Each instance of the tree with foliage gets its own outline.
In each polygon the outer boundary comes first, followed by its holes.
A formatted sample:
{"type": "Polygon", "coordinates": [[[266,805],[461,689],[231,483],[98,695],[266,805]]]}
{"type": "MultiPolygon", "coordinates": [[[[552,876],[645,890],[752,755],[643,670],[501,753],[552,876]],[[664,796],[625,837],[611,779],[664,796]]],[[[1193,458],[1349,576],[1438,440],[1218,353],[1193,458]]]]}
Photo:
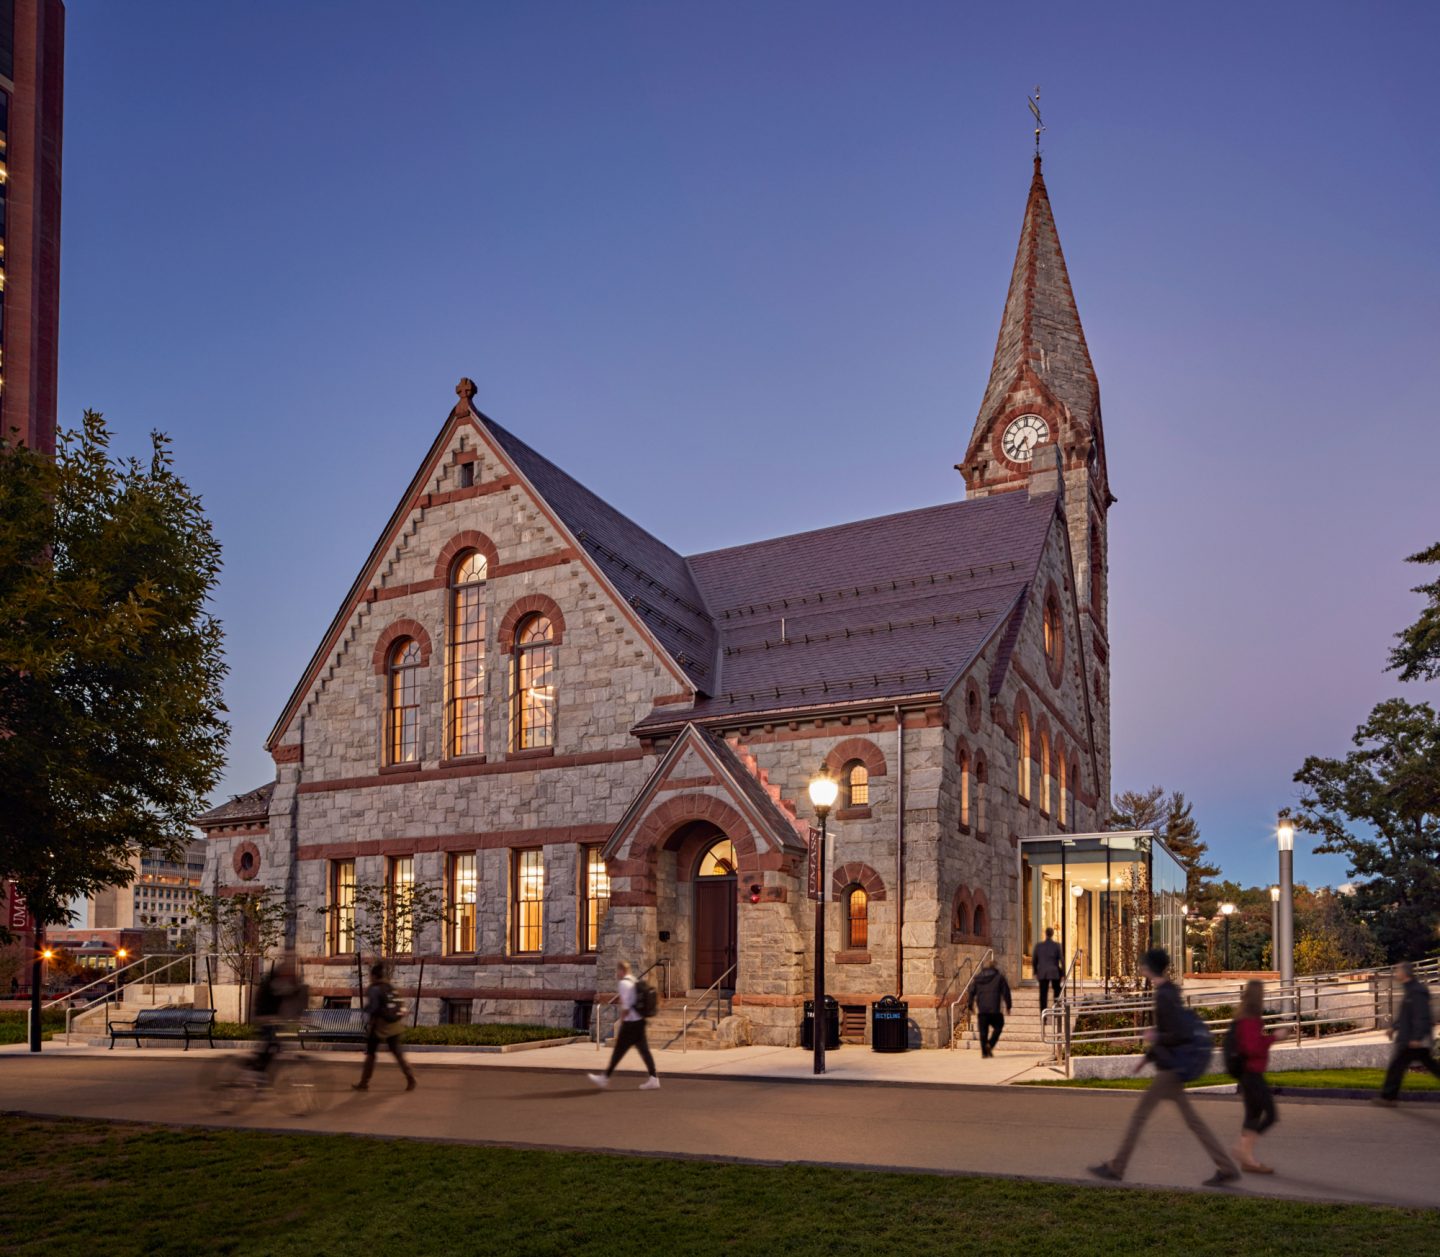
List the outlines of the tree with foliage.
{"type": "MultiPolygon", "coordinates": [[[[1400,644],[1392,649],[1387,670],[1399,671],[1401,681],[1440,680],[1440,578],[1432,582],[1414,587],[1413,592],[1425,595],[1427,602],[1416,622],[1396,635],[1400,644]]],[[[1410,557],[1407,562],[1421,564],[1440,564],[1440,542],[1410,557]]]]}
{"type": "Polygon", "coordinates": [[[1113,830],[1152,830],[1187,870],[1187,901],[1198,911],[1206,909],[1215,897],[1207,882],[1219,874],[1219,868],[1206,860],[1209,845],[1201,840],[1198,823],[1193,818],[1191,805],[1180,791],[1167,793],[1162,786],[1153,786],[1145,792],[1125,791],[1116,796],[1111,805],[1109,827],[1113,830]]]}
{"type": "Polygon", "coordinates": [[[198,498],[174,472],[167,439],[153,433],[147,460],[112,458],[109,433],[99,413],[86,411],[81,429],[62,433],[55,458],[0,438],[0,872],[15,883],[40,927],[69,920],[69,901],[132,879],[131,856],[152,846],[178,858],[190,838],[190,819],[202,810],[222,768],[228,732],[222,713],[222,632],[208,605],[220,568],[220,549],[198,498]]]}
{"type": "Polygon", "coordinates": [[[377,961],[392,964],[397,955],[414,953],[419,933],[427,926],[443,920],[445,916],[443,896],[438,888],[426,882],[410,881],[396,886],[381,883],[359,882],[355,885],[356,936],[368,953],[377,961]]]}
{"type": "Polygon", "coordinates": [[[268,886],[234,895],[196,894],[193,907],[197,928],[209,935],[215,952],[242,990],[241,1018],[248,1021],[251,990],[260,973],[260,967],[265,957],[283,942],[301,906],[268,886]]]}
{"type": "Polygon", "coordinates": [[[1350,895],[1335,894],[1327,889],[1312,893],[1299,887],[1296,898],[1296,938],[1294,954],[1296,974],[1324,973],[1378,966],[1385,963],[1385,956],[1367,922],[1355,911],[1350,895]]]}
{"type": "Polygon", "coordinates": [[[1317,852],[1346,855],[1354,885],[1354,904],[1389,960],[1412,959],[1432,953],[1440,942],[1440,722],[1430,705],[1391,699],[1379,704],[1352,737],[1356,749],[1340,760],[1309,756],[1295,776],[1303,791],[1294,819],[1297,827],[1318,837],[1317,852]]]}

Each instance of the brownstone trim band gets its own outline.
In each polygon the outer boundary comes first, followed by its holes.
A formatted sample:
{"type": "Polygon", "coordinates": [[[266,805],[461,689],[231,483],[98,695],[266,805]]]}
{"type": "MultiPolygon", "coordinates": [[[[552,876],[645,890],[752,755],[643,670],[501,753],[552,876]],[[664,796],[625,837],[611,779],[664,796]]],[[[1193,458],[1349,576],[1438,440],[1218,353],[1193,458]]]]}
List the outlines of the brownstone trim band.
{"type": "Polygon", "coordinates": [[[303,762],[303,744],[295,744],[291,745],[283,745],[275,747],[272,753],[272,759],[277,765],[303,762]]]}
{"type": "MultiPolygon", "coordinates": [[[[418,998],[451,999],[483,999],[564,1003],[593,1000],[597,995],[594,989],[549,990],[545,989],[472,987],[442,989],[428,986],[418,994],[418,998]]],[[[317,988],[314,993],[321,996],[347,997],[355,994],[354,984],[348,986],[317,988]]],[[[417,998],[417,989],[398,984],[395,989],[400,996],[411,999],[417,998]]],[[[353,956],[349,962],[353,964],[353,956]]]]}
{"type": "Polygon", "coordinates": [[[627,747],[616,750],[559,755],[546,759],[481,763],[417,770],[392,776],[383,774],[298,783],[297,791],[302,794],[406,784],[418,781],[439,780],[507,773],[544,771],[578,766],[636,761],[646,757],[641,747],[627,747]]]}
{"type": "Polygon", "coordinates": [[[832,776],[838,779],[845,765],[857,760],[863,764],[871,777],[887,775],[887,766],[884,754],[874,742],[866,738],[852,737],[841,741],[827,753],[824,761],[832,776]]]}
{"type": "Polygon", "coordinates": [[[296,857],[299,861],[342,859],[380,855],[409,855],[432,852],[466,852],[475,850],[594,842],[608,837],[614,828],[609,823],[552,827],[543,829],[520,829],[423,836],[381,838],[372,840],[302,845],[297,849],[296,857]]]}

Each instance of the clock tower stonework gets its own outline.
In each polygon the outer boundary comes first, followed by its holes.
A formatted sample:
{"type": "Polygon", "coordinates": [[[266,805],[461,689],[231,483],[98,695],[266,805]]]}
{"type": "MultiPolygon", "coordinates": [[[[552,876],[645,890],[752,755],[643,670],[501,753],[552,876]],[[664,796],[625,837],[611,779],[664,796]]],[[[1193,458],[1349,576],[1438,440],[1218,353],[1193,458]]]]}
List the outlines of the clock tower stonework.
{"type": "Polygon", "coordinates": [[[1037,156],[990,376],[963,462],[956,465],[964,478],[969,499],[1052,486],[1057,463],[1061,478],[1075,586],[1073,592],[1086,648],[1080,666],[1087,669],[1100,771],[1097,792],[1104,806],[1109,800],[1110,782],[1107,515],[1115,499],[1109,490],[1098,383],[1078,312],[1041,167],[1037,156]]]}

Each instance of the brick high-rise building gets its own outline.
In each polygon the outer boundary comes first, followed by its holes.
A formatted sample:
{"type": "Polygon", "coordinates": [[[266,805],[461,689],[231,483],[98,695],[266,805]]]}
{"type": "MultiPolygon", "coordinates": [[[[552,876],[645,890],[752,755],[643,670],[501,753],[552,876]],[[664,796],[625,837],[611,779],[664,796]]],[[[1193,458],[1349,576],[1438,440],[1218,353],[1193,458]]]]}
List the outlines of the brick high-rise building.
{"type": "Polygon", "coordinates": [[[49,453],[55,446],[58,356],[61,172],[65,8],[60,0],[0,0],[0,284],[3,288],[3,308],[0,312],[0,432],[49,453]]]}

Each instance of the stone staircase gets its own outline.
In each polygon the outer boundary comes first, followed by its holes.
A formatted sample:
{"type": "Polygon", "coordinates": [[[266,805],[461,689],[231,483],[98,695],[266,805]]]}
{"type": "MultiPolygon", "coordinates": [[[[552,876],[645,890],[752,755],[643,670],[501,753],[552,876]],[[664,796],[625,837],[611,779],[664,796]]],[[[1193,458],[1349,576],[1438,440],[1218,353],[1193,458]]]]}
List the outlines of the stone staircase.
{"type": "MultiPolygon", "coordinates": [[[[732,1045],[720,1041],[715,1028],[716,1012],[712,1001],[703,1016],[700,1011],[705,992],[697,990],[687,992],[685,996],[661,1000],[657,1014],[648,1020],[647,1039],[653,1050],[680,1050],[688,1037],[688,1048],[706,1050],[728,1047],[732,1045]],[[684,1008],[689,1003],[691,1021],[687,1036],[684,1032],[685,1020],[684,1008]]],[[[727,996],[720,1003],[718,1015],[721,1019],[729,1012],[730,1002],[727,996]]]]}
{"type": "Polygon", "coordinates": [[[125,986],[123,1003],[98,1004],[75,1012],[71,1020],[71,1041],[76,1043],[109,1044],[106,1033],[107,1011],[111,1020],[132,1020],[138,1010],[154,1008],[193,1008],[195,1004],[195,987],[190,984],[154,984],[138,982],[125,986]]]}
{"type": "MultiPolygon", "coordinates": [[[[1037,989],[1022,987],[1013,992],[1014,1002],[1011,1012],[1006,1015],[1005,1023],[998,1047],[1006,1051],[1033,1051],[1038,1058],[1049,1058],[1054,1050],[1043,1042],[1037,989]]],[[[955,1036],[955,1046],[962,1050],[979,1051],[978,1021],[972,1013],[967,1020],[962,1020],[955,1036]]]]}

